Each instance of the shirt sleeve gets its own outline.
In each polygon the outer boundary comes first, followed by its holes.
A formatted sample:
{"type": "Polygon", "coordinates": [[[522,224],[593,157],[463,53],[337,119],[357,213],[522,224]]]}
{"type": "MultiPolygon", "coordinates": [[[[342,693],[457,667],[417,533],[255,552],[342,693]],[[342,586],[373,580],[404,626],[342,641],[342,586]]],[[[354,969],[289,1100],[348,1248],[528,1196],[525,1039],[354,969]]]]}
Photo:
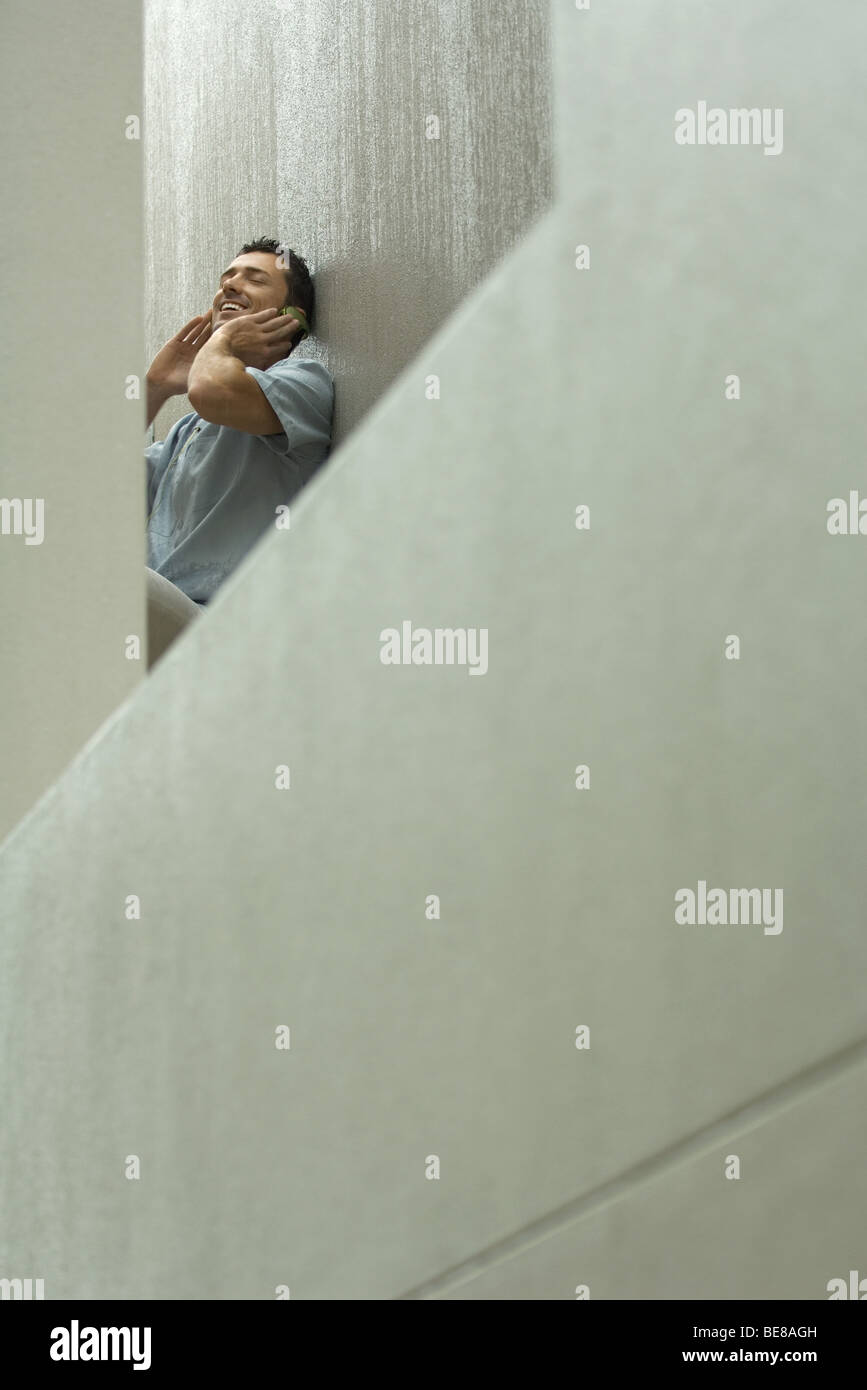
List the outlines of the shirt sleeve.
{"type": "Polygon", "coordinates": [[[164,470],[161,463],[165,441],[157,441],[145,448],[144,453],[147,467],[146,490],[146,507],[149,515],[152,508],[161,475],[164,470]]]}
{"type": "Polygon", "coordinates": [[[319,463],[330,444],[334,401],[334,384],[330,374],[321,363],[313,359],[284,359],[265,371],[247,366],[246,371],[256,380],[281,423],[282,434],[256,436],[282,459],[289,459],[302,466],[314,466],[319,463]]]}
{"type": "Polygon", "coordinates": [[[144,449],[147,473],[146,484],[146,501],[148,517],[153,507],[159,485],[170,461],[179,443],[184,427],[190,424],[195,417],[195,413],[188,413],[173,425],[163,441],[155,441],[144,449]]]}

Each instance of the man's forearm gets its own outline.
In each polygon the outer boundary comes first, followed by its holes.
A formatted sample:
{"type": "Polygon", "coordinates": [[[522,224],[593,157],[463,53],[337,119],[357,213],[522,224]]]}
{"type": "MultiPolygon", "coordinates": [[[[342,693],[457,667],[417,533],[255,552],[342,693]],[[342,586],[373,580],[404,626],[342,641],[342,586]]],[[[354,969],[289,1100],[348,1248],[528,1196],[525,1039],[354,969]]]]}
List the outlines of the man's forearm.
{"type": "Polygon", "coordinates": [[[162,406],[174,393],[169,389],[152,381],[148,377],[146,381],[147,393],[147,428],[151,425],[162,406]]]}
{"type": "Polygon", "coordinates": [[[260,386],[249,373],[244,359],[233,351],[224,334],[207,342],[197,355],[189,375],[188,394],[192,407],[202,419],[213,424],[256,435],[269,435],[282,432],[283,425],[260,386]]]}
{"type": "Polygon", "coordinates": [[[225,336],[218,334],[207,342],[198,353],[190,369],[188,384],[188,394],[195,409],[194,397],[207,398],[227,392],[244,380],[246,373],[245,364],[233,353],[225,336]]]}

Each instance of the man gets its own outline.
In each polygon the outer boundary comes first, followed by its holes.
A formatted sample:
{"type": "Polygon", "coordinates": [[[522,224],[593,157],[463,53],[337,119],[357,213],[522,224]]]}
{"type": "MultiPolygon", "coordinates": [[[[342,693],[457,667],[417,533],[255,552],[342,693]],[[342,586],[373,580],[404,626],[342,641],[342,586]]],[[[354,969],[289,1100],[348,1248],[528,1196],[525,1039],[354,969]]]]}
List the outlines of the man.
{"type": "Polygon", "coordinates": [[[289,502],[329,454],[335,385],[327,368],[314,359],[289,360],[295,346],[307,335],[299,319],[279,313],[285,304],[299,309],[313,328],[314,288],[305,261],[270,238],[246,244],[221,276],[210,311],[191,320],[154,358],[147,375],[148,426],[170,396],[187,393],[193,410],[171,427],[164,441],[147,446],[147,536],[149,609],[195,613],[172,586],[201,608],[276,519],[278,506],[289,502]]]}

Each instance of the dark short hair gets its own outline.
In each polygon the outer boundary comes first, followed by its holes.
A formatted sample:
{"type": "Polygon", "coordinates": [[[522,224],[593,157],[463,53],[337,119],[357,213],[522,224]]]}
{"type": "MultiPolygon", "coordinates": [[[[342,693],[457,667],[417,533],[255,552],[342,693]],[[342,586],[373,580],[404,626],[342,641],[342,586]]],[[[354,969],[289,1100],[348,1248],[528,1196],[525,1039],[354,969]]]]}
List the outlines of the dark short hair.
{"type": "Polygon", "coordinates": [[[261,252],[276,255],[284,262],[282,267],[287,286],[287,292],[284,303],[300,308],[304,314],[312,332],[314,327],[315,293],[313,282],[306,262],[294,251],[272,238],[263,237],[244,245],[238,254],[261,252]]]}

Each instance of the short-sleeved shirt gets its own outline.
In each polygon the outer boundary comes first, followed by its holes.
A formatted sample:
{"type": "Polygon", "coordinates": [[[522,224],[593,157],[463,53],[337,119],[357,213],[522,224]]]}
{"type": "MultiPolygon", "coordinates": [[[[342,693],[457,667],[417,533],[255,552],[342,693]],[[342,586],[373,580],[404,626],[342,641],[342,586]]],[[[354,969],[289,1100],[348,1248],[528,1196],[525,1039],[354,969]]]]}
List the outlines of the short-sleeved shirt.
{"type": "Polygon", "coordinates": [[[147,564],[197,602],[204,605],[276,519],[278,505],[288,503],[330,453],[334,384],[329,371],[317,360],[286,357],[265,371],[247,366],[281,423],[282,433],[259,436],[207,422],[194,412],[185,415],[172,426],[164,440],[147,446],[147,564]]]}

